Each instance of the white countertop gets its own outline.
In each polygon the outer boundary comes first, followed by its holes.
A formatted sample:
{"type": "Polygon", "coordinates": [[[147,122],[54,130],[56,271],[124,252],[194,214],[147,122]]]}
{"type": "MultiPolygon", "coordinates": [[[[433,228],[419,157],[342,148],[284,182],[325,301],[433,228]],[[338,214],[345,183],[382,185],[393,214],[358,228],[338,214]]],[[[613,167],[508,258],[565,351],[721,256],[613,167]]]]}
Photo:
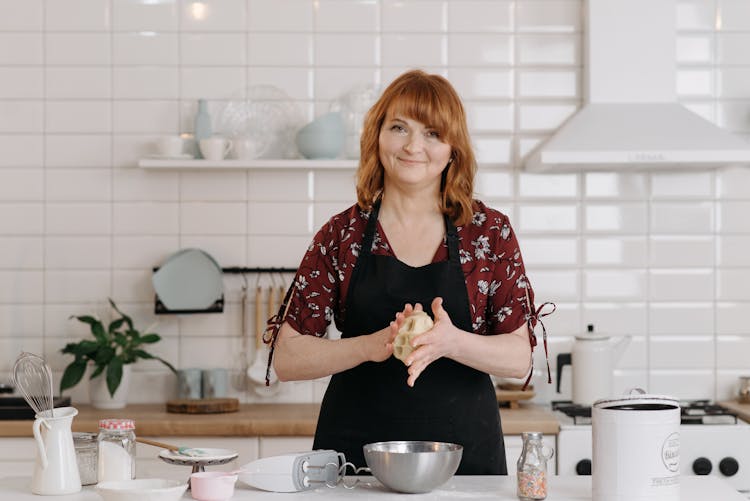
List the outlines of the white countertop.
{"type": "MultiPolygon", "coordinates": [[[[515,486],[515,477],[487,476],[456,476],[440,488],[427,494],[401,494],[386,490],[375,480],[370,477],[360,477],[373,485],[366,486],[361,484],[350,490],[340,486],[334,489],[324,487],[299,493],[269,493],[250,488],[238,482],[232,501],[260,501],[264,500],[283,501],[296,501],[324,499],[390,500],[413,501],[429,499],[491,499],[495,501],[517,501],[515,486]]],[[[723,480],[713,476],[694,477],[681,477],[681,501],[748,501],[723,480]]],[[[547,501],[572,501],[591,500],[591,477],[566,477],[554,476],[549,478],[549,484],[547,501]]],[[[0,477],[0,500],[27,501],[40,501],[41,497],[31,494],[29,487],[30,477],[0,477]]],[[[49,500],[60,501],[101,501],[94,487],[85,487],[81,492],[74,495],[58,496],[50,496],[49,500]]],[[[184,500],[192,500],[189,490],[184,496],[184,500]]]]}

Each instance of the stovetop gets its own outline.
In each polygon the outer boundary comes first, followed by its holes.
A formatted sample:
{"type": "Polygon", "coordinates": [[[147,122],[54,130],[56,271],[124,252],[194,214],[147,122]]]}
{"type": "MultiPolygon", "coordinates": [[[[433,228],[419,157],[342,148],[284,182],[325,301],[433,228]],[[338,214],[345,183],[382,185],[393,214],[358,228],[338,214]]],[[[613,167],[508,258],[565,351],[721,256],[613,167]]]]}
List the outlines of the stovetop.
{"type": "MultiPolygon", "coordinates": [[[[738,424],[737,414],[709,400],[687,400],[680,401],[681,415],[681,425],[709,425],[738,424]]],[[[552,410],[561,412],[572,419],[574,425],[591,425],[591,407],[579,404],[575,404],[570,401],[553,401],[551,404],[552,410]]]]}

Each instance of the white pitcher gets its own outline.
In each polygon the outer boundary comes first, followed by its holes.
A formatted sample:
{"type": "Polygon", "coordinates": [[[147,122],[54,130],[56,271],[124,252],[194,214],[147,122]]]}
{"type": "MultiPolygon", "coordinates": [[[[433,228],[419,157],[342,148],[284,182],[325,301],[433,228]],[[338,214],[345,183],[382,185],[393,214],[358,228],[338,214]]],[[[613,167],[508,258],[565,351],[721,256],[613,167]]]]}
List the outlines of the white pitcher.
{"type": "Polygon", "coordinates": [[[45,495],[58,495],[75,493],[81,491],[81,485],[71,428],[73,418],[78,414],[77,409],[70,407],[54,408],[54,418],[51,411],[47,411],[37,414],[33,426],[33,432],[37,445],[36,461],[32,478],[31,489],[34,494],[45,495]]]}
{"type": "Polygon", "coordinates": [[[617,362],[623,354],[631,339],[629,335],[617,339],[594,332],[593,325],[589,325],[585,334],[575,336],[571,353],[564,353],[558,354],[557,363],[557,391],[560,392],[560,382],[563,365],[572,365],[572,399],[573,403],[590,407],[596,400],[613,396],[613,370],[617,362]]]}

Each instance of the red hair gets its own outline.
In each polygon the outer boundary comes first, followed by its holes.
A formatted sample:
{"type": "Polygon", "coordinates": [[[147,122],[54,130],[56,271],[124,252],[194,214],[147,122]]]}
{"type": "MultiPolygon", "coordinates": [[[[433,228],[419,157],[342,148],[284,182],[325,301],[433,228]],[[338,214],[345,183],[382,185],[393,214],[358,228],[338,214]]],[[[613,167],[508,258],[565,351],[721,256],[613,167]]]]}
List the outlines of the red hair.
{"type": "Polygon", "coordinates": [[[384,169],[379,157],[379,134],[387,113],[391,111],[428,125],[438,131],[442,140],[452,147],[451,160],[443,172],[440,205],[442,211],[457,225],[467,225],[473,216],[472,202],[473,183],[477,168],[469,136],[465,112],[459,96],[450,83],[440,75],[428,74],[420,70],[411,70],[397,77],[385,90],[378,100],[367,113],[360,141],[361,156],[357,173],[357,196],[359,208],[368,211],[382,195],[384,184],[384,169]]]}

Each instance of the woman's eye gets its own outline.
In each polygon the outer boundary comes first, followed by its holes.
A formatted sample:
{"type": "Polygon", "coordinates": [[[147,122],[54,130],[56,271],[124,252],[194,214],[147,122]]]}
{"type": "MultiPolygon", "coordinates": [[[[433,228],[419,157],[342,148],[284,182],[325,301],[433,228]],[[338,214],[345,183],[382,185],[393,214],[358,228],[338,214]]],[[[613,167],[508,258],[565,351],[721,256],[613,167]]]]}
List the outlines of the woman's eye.
{"type": "Polygon", "coordinates": [[[391,126],[391,130],[395,132],[399,132],[400,133],[405,132],[405,128],[403,126],[396,124],[395,124],[391,126]]]}
{"type": "Polygon", "coordinates": [[[437,131],[428,131],[426,134],[428,137],[436,139],[440,139],[440,133],[437,131]]]}

